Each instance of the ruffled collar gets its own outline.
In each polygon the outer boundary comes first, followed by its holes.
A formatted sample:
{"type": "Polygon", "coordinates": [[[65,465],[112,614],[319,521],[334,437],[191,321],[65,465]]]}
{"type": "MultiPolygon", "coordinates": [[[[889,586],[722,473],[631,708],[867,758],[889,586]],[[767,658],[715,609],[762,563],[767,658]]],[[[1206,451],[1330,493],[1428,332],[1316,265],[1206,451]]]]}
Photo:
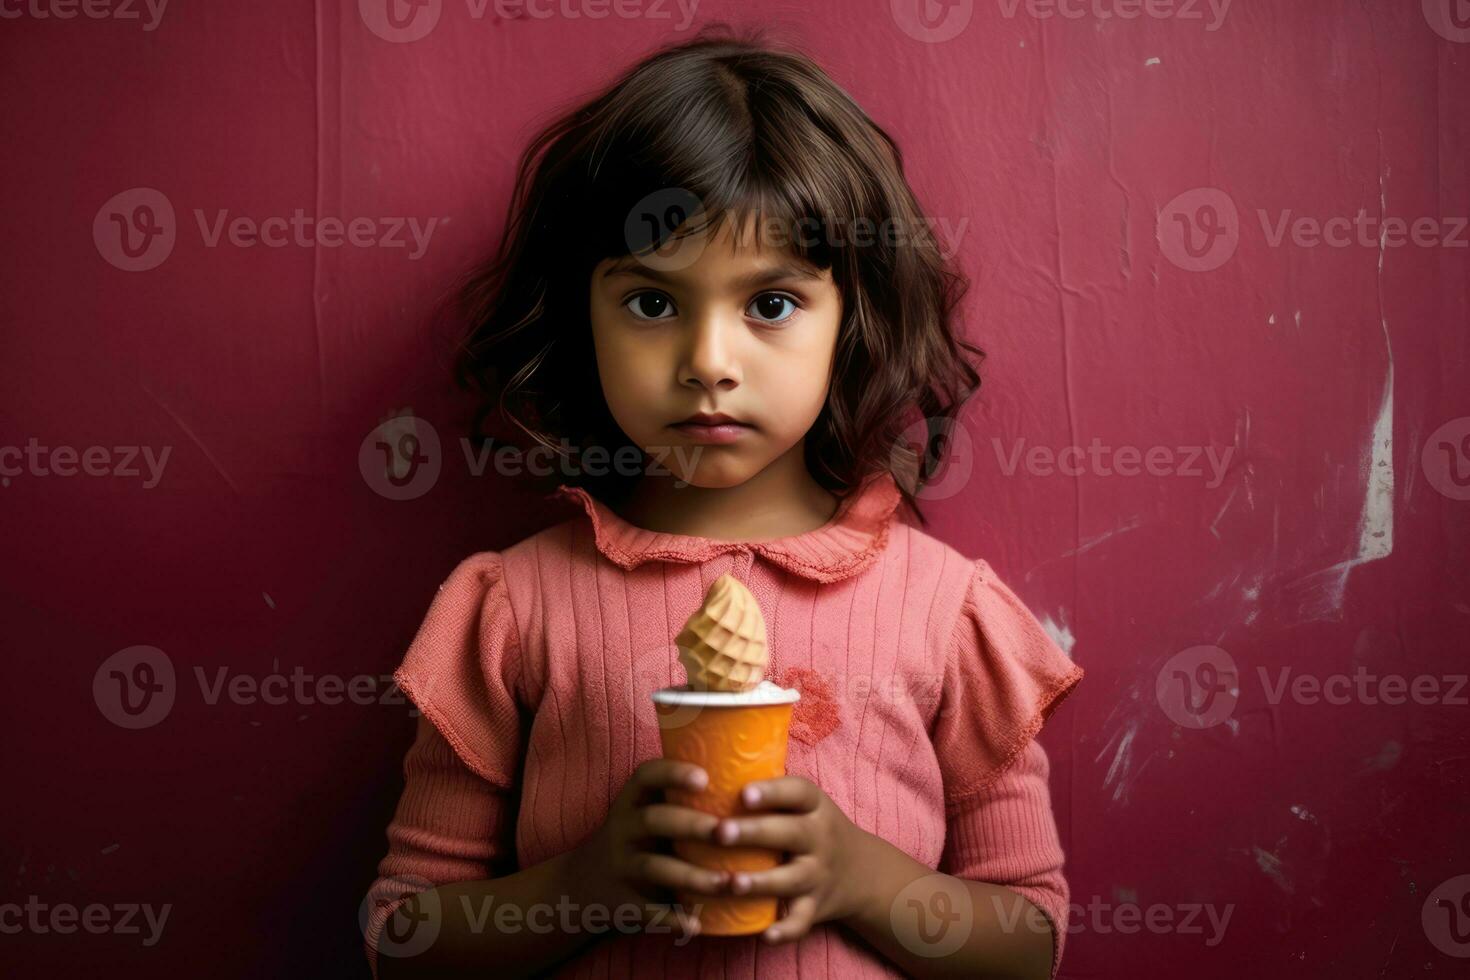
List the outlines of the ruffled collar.
{"type": "Polygon", "coordinates": [[[759,542],[730,541],[648,530],[632,524],[584,489],[561,484],[555,496],[581,504],[592,524],[597,548],[607,559],[628,570],[653,560],[699,563],[728,552],[751,551],[794,573],[817,582],[833,582],[852,576],[872,564],[886,546],[890,526],[901,495],[893,476],[885,470],[873,476],[842,500],[836,513],[824,526],[801,534],[759,542]]]}

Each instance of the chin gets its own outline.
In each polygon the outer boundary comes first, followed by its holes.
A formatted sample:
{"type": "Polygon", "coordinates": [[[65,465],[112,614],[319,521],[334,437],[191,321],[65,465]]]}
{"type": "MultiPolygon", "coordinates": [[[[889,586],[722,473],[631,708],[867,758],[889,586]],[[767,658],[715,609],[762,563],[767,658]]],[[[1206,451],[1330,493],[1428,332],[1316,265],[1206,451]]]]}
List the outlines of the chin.
{"type": "Polygon", "coordinates": [[[754,474],[750,467],[733,459],[722,460],[710,458],[712,447],[702,447],[706,450],[700,461],[694,465],[692,473],[687,476],[679,474],[676,465],[668,465],[676,461],[665,460],[665,465],[674,472],[677,478],[690,485],[704,489],[725,489],[741,485],[754,474]]]}

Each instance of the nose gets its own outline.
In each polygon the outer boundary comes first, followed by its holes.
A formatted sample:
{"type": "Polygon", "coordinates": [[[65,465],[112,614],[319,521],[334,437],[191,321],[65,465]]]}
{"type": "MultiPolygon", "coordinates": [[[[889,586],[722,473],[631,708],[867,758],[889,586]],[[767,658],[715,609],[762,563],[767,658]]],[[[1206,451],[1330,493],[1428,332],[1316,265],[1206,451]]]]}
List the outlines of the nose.
{"type": "Polygon", "coordinates": [[[737,387],[742,380],[736,352],[739,323],[731,323],[719,313],[711,311],[690,319],[690,326],[679,370],[680,385],[699,387],[712,391],[737,387]]]}

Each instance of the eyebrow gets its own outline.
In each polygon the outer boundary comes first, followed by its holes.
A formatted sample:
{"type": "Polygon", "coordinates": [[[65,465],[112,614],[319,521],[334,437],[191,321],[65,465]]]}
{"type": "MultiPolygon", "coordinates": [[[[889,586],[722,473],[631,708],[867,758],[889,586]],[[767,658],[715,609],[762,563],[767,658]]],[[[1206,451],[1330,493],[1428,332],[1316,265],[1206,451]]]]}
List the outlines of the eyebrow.
{"type": "MultiPolygon", "coordinates": [[[[824,277],[809,267],[793,263],[780,263],[748,274],[731,281],[729,285],[733,289],[739,291],[786,279],[818,281],[824,277]]],[[[624,256],[604,271],[603,278],[628,277],[641,277],[676,286],[680,281],[678,277],[643,264],[631,256],[624,256]]]]}

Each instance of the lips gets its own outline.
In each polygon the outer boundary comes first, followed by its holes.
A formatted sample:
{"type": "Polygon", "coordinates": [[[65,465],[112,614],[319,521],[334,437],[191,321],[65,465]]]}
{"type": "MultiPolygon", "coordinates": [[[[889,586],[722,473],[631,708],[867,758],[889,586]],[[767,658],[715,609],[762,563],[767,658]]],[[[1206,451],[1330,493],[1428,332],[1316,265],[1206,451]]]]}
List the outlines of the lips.
{"type": "Polygon", "coordinates": [[[679,425],[704,426],[727,425],[747,425],[735,418],[724,413],[697,413],[675,424],[679,425]]]}
{"type": "Polygon", "coordinates": [[[743,438],[753,427],[724,413],[698,413],[681,422],[673,423],[671,427],[698,443],[719,445],[731,443],[743,438]]]}

